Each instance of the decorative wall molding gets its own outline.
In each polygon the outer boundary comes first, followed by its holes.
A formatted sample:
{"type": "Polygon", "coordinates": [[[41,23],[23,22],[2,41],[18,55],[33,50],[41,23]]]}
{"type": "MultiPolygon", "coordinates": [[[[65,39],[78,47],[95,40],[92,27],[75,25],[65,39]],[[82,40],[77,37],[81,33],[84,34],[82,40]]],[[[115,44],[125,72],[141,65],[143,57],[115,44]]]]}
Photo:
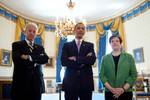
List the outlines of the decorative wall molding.
{"type": "Polygon", "coordinates": [[[146,1],[133,9],[122,15],[122,18],[123,22],[124,22],[133,18],[141,14],[150,9],[150,0],[146,0],[146,1]]]}
{"type": "Polygon", "coordinates": [[[13,14],[10,12],[6,10],[1,7],[0,8],[0,16],[2,16],[8,19],[8,20],[12,20],[12,21],[16,22],[17,18],[18,17],[14,14],[13,14]]]}

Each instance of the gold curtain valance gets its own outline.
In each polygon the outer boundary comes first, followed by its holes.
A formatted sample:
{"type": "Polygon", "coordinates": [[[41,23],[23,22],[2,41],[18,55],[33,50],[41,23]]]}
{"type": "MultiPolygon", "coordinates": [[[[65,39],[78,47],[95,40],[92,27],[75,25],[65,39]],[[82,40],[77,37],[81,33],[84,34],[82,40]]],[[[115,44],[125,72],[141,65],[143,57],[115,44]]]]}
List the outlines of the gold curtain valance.
{"type": "Polygon", "coordinates": [[[123,41],[123,48],[127,49],[126,48],[126,43],[124,31],[123,26],[122,20],[120,16],[118,17],[114,18],[116,19],[111,19],[102,23],[97,23],[96,26],[96,39],[97,47],[97,51],[98,53],[99,41],[100,37],[103,35],[105,35],[105,31],[104,27],[109,27],[109,29],[113,32],[119,32],[120,35],[123,41]]]}

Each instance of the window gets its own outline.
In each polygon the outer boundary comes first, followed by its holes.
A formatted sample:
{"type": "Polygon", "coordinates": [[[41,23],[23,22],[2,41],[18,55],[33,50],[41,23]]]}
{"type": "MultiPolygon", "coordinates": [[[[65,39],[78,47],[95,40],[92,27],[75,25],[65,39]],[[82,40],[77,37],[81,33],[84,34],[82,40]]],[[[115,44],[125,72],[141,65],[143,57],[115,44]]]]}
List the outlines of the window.
{"type": "Polygon", "coordinates": [[[112,34],[111,30],[107,30],[107,34],[106,43],[106,54],[111,53],[112,49],[110,43],[109,44],[109,39],[112,35],[112,34]]]}
{"type": "Polygon", "coordinates": [[[73,35],[68,35],[67,38],[67,42],[69,42],[73,40],[74,38],[75,40],[75,36],[73,35]]]}

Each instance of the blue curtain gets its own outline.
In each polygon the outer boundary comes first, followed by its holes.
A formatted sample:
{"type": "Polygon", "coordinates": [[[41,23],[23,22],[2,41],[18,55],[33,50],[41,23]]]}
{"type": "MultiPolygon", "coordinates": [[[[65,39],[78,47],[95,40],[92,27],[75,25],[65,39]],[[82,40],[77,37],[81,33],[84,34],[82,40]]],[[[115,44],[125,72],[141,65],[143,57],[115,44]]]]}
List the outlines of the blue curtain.
{"type": "Polygon", "coordinates": [[[35,44],[42,45],[42,40],[41,36],[36,36],[36,38],[34,40],[35,44]]]}
{"type": "Polygon", "coordinates": [[[22,31],[21,34],[20,40],[25,40],[25,35],[22,31]]]}
{"type": "Polygon", "coordinates": [[[62,50],[64,43],[65,43],[67,42],[67,38],[60,38],[60,40],[59,45],[57,58],[56,63],[56,82],[61,82],[61,78],[60,74],[61,70],[61,58],[62,50]]]}
{"type": "MultiPolygon", "coordinates": [[[[104,35],[100,37],[99,41],[99,45],[98,58],[98,70],[99,72],[97,73],[100,73],[100,67],[103,54],[104,56],[106,52],[106,38],[107,36],[104,32],[104,35]]],[[[99,89],[99,90],[103,89],[103,85],[100,79],[100,76],[99,79],[99,87],[98,85],[99,89]]]]}

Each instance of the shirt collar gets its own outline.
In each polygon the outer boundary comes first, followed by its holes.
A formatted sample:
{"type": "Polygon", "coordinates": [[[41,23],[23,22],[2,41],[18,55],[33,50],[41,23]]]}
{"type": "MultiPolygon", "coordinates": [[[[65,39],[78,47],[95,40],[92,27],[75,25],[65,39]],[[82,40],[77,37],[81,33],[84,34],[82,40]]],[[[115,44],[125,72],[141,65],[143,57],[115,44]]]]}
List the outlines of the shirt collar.
{"type": "MultiPolygon", "coordinates": [[[[25,40],[29,46],[30,42],[30,41],[25,38],[25,40]]],[[[34,43],[34,42],[33,40],[32,43],[32,47],[34,43]]]]}
{"type": "Polygon", "coordinates": [[[79,39],[75,38],[76,45],[79,40],[81,45],[83,40],[84,39],[79,39]]]}

